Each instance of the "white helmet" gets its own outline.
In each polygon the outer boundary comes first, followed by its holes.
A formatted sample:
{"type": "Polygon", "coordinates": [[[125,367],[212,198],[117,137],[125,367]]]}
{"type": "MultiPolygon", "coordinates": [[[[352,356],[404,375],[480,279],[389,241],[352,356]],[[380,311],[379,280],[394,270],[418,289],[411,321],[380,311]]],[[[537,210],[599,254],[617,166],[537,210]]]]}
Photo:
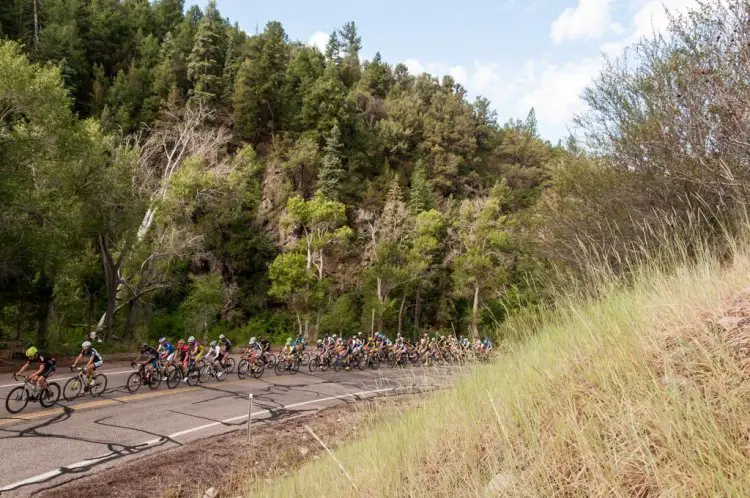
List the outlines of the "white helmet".
{"type": "Polygon", "coordinates": [[[323,341],[320,339],[318,339],[317,342],[317,344],[322,344],[323,341]]]}
{"type": "Polygon", "coordinates": [[[92,344],[90,341],[84,341],[81,346],[85,349],[90,348],[92,344]]]}
{"type": "Polygon", "coordinates": [[[187,342],[190,343],[196,342],[195,341],[195,337],[193,336],[191,336],[189,337],[187,342]]]}
{"type": "Polygon", "coordinates": [[[224,334],[220,334],[219,339],[223,339],[221,340],[225,339],[225,335],[224,334]]]}
{"type": "Polygon", "coordinates": [[[212,340],[214,341],[211,341],[210,345],[211,347],[216,346],[217,342],[218,341],[212,340]]]}
{"type": "Polygon", "coordinates": [[[251,344],[251,345],[256,343],[257,341],[256,342],[256,337],[251,337],[250,341],[249,339],[249,344],[251,344]]]}

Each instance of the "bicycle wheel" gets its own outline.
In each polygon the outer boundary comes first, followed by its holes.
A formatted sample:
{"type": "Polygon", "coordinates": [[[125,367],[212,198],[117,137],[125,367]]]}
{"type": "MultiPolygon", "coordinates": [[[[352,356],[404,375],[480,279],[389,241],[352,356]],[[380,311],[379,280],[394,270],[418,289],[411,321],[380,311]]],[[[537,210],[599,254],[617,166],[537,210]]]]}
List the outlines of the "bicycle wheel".
{"type": "Polygon", "coordinates": [[[233,372],[235,368],[236,364],[235,360],[234,358],[230,356],[224,363],[226,372],[227,375],[233,372]]]}
{"type": "Polygon", "coordinates": [[[160,370],[154,370],[152,374],[149,386],[152,390],[154,390],[158,388],[162,381],[163,376],[160,370]]]}
{"type": "Polygon", "coordinates": [[[90,387],[90,392],[93,397],[97,397],[102,395],[106,389],[108,382],[108,378],[103,374],[98,374],[93,377],[93,383],[90,387]]]}
{"type": "Polygon", "coordinates": [[[203,383],[207,382],[210,378],[211,374],[210,366],[206,365],[204,365],[202,369],[201,367],[199,378],[199,382],[203,383]]]}
{"type": "Polygon", "coordinates": [[[167,385],[169,389],[173,389],[178,386],[183,377],[181,370],[175,368],[170,371],[166,381],[167,385]]]}
{"type": "Polygon", "coordinates": [[[265,370],[265,366],[263,363],[257,362],[251,370],[252,374],[254,378],[259,379],[261,378],[265,370]]]}
{"type": "Polygon", "coordinates": [[[215,373],[216,380],[220,382],[224,380],[228,374],[228,371],[221,364],[219,368],[215,373]]]}
{"type": "Polygon", "coordinates": [[[339,358],[337,358],[334,363],[333,367],[335,372],[339,372],[342,368],[343,367],[342,362],[339,358]]]}
{"type": "Polygon", "coordinates": [[[375,356],[371,358],[370,357],[369,366],[374,370],[378,369],[380,365],[380,361],[378,357],[376,356],[375,356]]]}
{"type": "Polygon", "coordinates": [[[194,368],[188,372],[187,383],[189,386],[193,386],[197,385],[200,381],[200,372],[194,368]]]}
{"type": "Polygon", "coordinates": [[[82,394],[83,388],[83,384],[79,376],[77,376],[69,379],[65,384],[63,388],[63,396],[66,401],[72,401],[82,394]]]}
{"type": "Polygon", "coordinates": [[[41,405],[45,407],[50,407],[57,403],[60,397],[60,386],[56,383],[48,383],[46,388],[40,395],[39,401],[41,405]]]}
{"type": "Polygon", "coordinates": [[[270,353],[266,355],[266,362],[268,366],[275,367],[275,366],[277,362],[277,358],[274,353],[270,353]]]}
{"type": "Polygon", "coordinates": [[[286,361],[284,360],[280,360],[275,362],[274,369],[276,375],[281,375],[286,368],[286,361]]]}
{"type": "Polygon", "coordinates": [[[308,365],[311,360],[311,356],[309,352],[305,352],[302,354],[301,365],[304,366],[308,365]]]}
{"type": "Polygon", "coordinates": [[[296,374],[299,370],[300,365],[300,361],[298,360],[294,360],[289,366],[289,370],[292,375],[296,374]]]}
{"type": "Polygon", "coordinates": [[[319,365],[319,357],[315,357],[310,360],[308,364],[308,368],[310,372],[313,372],[318,369],[319,365]]]}
{"type": "Polygon", "coordinates": [[[389,367],[390,368],[394,368],[396,364],[397,358],[397,357],[395,353],[391,353],[388,357],[387,363],[389,367]]]}
{"type": "Polygon", "coordinates": [[[245,379],[250,369],[250,365],[248,361],[244,359],[242,359],[239,363],[237,367],[237,374],[239,379],[245,379]]]}
{"type": "Polygon", "coordinates": [[[131,393],[135,393],[141,387],[142,381],[140,372],[133,372],[128,378],[126,384],[126,389],[131,393]]]}
{"type": "Polygon", "coordinates": [[[6,408],[9,413],[17,413],[23,410],[29,402],[29,394],[25,387],[26,386],[19,386],[10,391],[6,399],[6,408]]]}

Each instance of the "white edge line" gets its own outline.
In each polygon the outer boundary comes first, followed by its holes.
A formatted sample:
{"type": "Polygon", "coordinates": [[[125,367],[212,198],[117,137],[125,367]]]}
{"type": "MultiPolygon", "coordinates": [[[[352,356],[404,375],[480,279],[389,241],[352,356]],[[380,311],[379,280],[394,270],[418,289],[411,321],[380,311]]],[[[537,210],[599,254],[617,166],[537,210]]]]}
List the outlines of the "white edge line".
{"type": "MultiPolygon", "coordinates": [[[[89,465],[110,457],[112,453],[84,460],[13,483],[0,488],[0,492],[12,490],[22,486],[31,484],[53,478],[63,473],[62,469],[82,467],[89,465]]],[[[199,431],[248,418],[247,414],[219,421],[177,432],[164,437],[152,439],[136,445],[138,447],[151,446],[164,441],[166,439],[173,439],[183,435],[199,431]]],[[[274,410],[283,409],[288,409],[311,404],[357,396],[392,391],[397,388],[393,387],[373,390],[363,391],[316,399],[283,406],[274,410]]],[[[270,410],[262,410],[251,413],[253,415],[270,414],[270,410]]]]}
{"type": "MultiPolygon", "coordinates": [[[[137,372],[137,370],[132,369],[127,371],[109,372],[100,372],[107,376],[120,375],[135,372],[137,372]]],[[[75,377],[68,377],[58,378],[54,377],[49,380],[53,382],[58,381],[64,381],[75,377]]],[[[23,385],[23,383],[14,383],[10,384],[0,385],[0,388],[19,386],[23,385]]]]}

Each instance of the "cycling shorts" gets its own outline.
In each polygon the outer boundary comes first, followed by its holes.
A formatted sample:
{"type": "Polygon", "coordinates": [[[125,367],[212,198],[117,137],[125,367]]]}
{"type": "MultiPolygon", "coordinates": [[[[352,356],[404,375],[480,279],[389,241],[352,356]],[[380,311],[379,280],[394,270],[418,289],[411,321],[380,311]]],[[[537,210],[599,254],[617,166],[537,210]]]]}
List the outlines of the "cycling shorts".
{"type": "Polygon", "coordinates": [[[103,364],[103,360],[100,360],[95,362],[94,361],[93,365],[95,369],[101,367],[103,364]]]}
{"type": "Polygon", "coordinates": [[[44,370],[41,374],[42,377],[47,378],[55,371],[55,367],[54,365],[46,364],[44,370]]]}
{"type": "Polygon", "coordinates": [[[175,352],[171,352],[165,359],[165,361],[169,363],[173,361],[175,356],[175,352]]]}

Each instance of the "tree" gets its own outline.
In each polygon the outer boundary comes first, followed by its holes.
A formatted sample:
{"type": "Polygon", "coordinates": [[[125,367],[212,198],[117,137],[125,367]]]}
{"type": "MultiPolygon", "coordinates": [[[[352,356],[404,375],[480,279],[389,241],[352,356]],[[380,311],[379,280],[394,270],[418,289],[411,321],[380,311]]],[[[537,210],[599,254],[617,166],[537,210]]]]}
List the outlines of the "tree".
{"type": "MultiPolygon", "coordinates": [[[[422,306],[422,292],[431,286],[432,274],[435,268],[437,257],[440,251],[445,225],[445,221],[441,213],[433,209],[419,212],[416,216],[414,233],[409,245],[406,261],[407,272],[410,276],[409,287],[414,293],[415,298],[413,322],[415,330],[419,330],[420,318],[422,306]]],[[[399,315],[399,331],[401,333],[403,305],[399,315]]]]}
{"type": "MultiPolygon", "coordinates": [[[[305,255],[305,271],[313,273],[319,290],[325,287],[326,276],[331,272],[331,262],[327,262],[328,249],[334,245],[343,243],[349,240],[353,234],[352,230],[346,224],[345,205],[341,203],[323,197],[319,192],[314,197],[307,201],[296,195],[290,198],[287,204],[287,213],[281,221],[281,228],[300,233],[298,241],[293,244],[293,249],[305,255]]],[[[316,334],[318,329],[322,308],[318,305],[316,320],[316,334]]],[[[306,335],[309,334],[309,326],[306,320],[304,329],[306,335]]]]}
{"type": "Polygon", "coordinates": [[[248,56],[239,68],[232,101],[236,126],[241,137],[257,144],[282,129],[284,113],[285,96],[283,92],[286,79],[286,71],[289,60],[289,51],[287,45],[287,36],[279,22],[269,22],[263,34],[251,40],[248,56]]]}
{"type": "MultiPolygon", "coordinates": [[[[376,301],[373,307],[373,319],[377,319],[377,330],[383,329],[384,315],[391,303],[389,299],[392,291],[408,279],[405,266],[405,255],[409,236],[412,232],[407,207],[402,198],[401,190],[397,180],[393,180],[388,191],[383,211],[377,219],[365,211],[360,211],[360,221],[365,225],[364,229],[368,239],[365,257],[366,273],[374,285],[376,301]]],[[[400,314],[402,314],[405,300],[405,293],[402,299],[400,314]]]]}
{"type": "Polygon", "coordinates": [[[316,280],[314,273],[310,271],[305,255],[297,252],[279,254],[269,268],[269,278],[272,284],[268,294],[285,302],[295,314],[298,325],[298,332],[303,335],[307,332],[303,326],[303,318],[309,310],[312,292],[311,288],[316,280]]]}
{"type": "Polygon", "coordinates": [[[340,65],[341,75],[342,80],[347,87],[353,87],[361,77],[361,70],[359,56],[359,52],[361,49],[361,38],[358,34],[355,22],[346,22],[342,28],[340,33],[343,41],[343,50],[345,55],[340,65]]]}
{"type": "Polygon", "coordinates": [[[208,102],[215,102],[222,94],[222,77],[226,52],[226,31],[216,5],[216,0],[209,0],[205,13],[199,22],[193,47],[188,60],[187,72],[193,87],[191,94],[192,98],[204,99],[208,102]]]}
{"type": "Polygon", "coordinates": [[[412,174],[409,201],[409,209],[416,214],[432,209],[434,206],[434,200],[431,185],[427,177],[424,161],[419,160],[416,165],[412,174]]]}
{"type": "Polygon", "coordinates": [[[478,322],[480,301],[484,292],[490,289],[501,287],[507,277],[507,269],[509,261],[510,242],[509,229],[511,222],[508,216],[502,213],[500,199],[490,197],[481,199],[467,199],[461,203],[458,215],[451,228],[453,245],[451,259],[453,263],[453,274],[456,292],[460,295],[472,295],[471,331],[475,340],[479,339],[478,322]]]}
{"type": "Polygon", "coordinates": [[[335,124],[330,133],[326,138],[326,145],[324,149],[325,153],[323,159],[321,168],[318,175],[318,181],[317,185],[318,191],[326,198],[336,201],[340,200],[341,192],[341,184],[345,174],[342,161],[342,144],[340,140],[341,134],[338,126],[335,124]]]}
{"type": "Polygon", "coordinates": [[[220,309],[224,302],[224,297],[221,282],[221,276],[216,274],[207,274],[198,276],[191,276],[190,292],[180,306],[182,314],[186,317],[186,333],[192,335],[194,331],[198,330],[202,332],[204,341],[206,340],[210,326],[217,320],[220,309]]]}

